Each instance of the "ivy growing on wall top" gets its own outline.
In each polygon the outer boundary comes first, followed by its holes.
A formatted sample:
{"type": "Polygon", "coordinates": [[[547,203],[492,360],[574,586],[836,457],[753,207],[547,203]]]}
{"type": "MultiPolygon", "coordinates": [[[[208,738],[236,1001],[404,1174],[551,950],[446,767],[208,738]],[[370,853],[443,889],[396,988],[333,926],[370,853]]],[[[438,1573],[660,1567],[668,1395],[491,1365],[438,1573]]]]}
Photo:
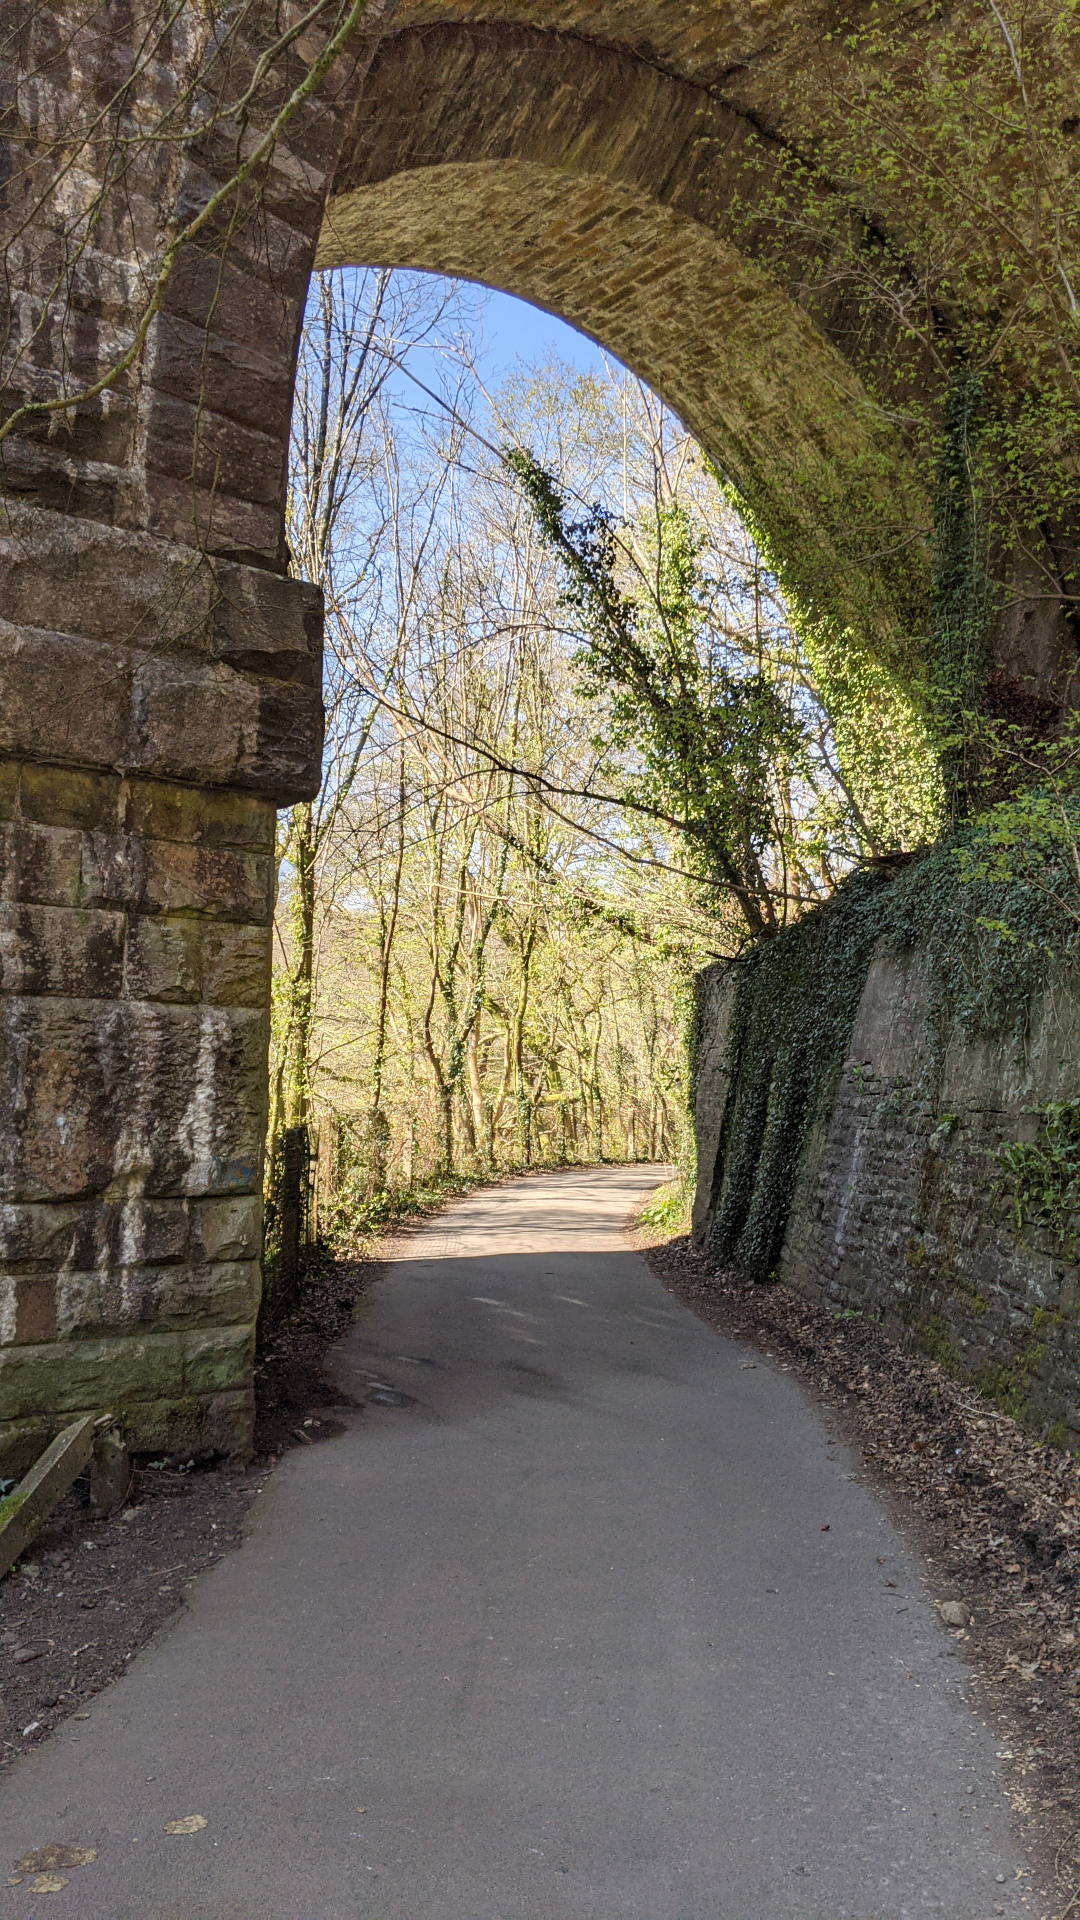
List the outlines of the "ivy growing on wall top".
{"type": "Polygon", "coordinates": [[[726,1061],[729,1077],[712,1200],[711,1248],[720,1260],[751,1279],[771,1276],[783,1242],[799,1164],[810,1131],[829,1114],[874,951],[918,953],[929,977],[929,1047],[925,1098],[932,1107],[949,1035],[957,1028],[970,1037],[1023,1033],[1052,961],[1071,957],[1080,942],[1080,873],[1070,857],[1080,838],[1080,796],[1065,796],[1062,834],[1036,858],[1025,841],[1022,859],[1001,852],[1001,808],[993,810],[923,854],[870,864],[848,878],[829,902],[738,962],[726,1061]]]}

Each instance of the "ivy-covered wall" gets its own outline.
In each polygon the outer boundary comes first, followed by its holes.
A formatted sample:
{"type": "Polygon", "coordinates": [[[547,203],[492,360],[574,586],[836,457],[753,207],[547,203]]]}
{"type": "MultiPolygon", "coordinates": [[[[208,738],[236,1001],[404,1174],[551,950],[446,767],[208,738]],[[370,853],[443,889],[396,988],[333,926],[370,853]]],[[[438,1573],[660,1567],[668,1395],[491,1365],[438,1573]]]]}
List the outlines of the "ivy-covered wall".
{"type": "Polygon", "coordinates": [[[880,1319],[891,1335],[920,1345],[995,1401],[1059,1443],[1080,1448],[1080,974],[1059,905],[961,884],[955,848],[948,845],[905,867],[857,876],[826,908],[743,961],[713,966],[698,981],[694,1085],[698,1159],[694,1236],[727,1267],[752,1279],[775,1277],[807,1294],[880,1319]]]}

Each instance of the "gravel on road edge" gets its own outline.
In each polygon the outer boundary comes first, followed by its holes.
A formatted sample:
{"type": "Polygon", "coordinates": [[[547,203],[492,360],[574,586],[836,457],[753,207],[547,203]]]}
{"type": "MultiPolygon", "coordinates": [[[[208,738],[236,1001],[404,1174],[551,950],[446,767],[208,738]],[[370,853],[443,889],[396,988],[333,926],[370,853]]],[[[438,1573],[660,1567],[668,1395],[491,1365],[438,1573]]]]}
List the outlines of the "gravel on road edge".
{"type": "Polygon", "coordinates": [[[857,1455],[860,1479],[876,1494],[925,1562],[930,1592],[970,1671],[970,1703],[994,1731],[1021,1844],[1032,1861],[1046,1920],[1080,1920],[1080,1473],[1071,1454],[1042,1444],[928,1357],[901,1348],[863,1315],[839,1313],[775,1283],[746,1286],[691,1249],[686,1235],[663,1240],[632,1223],[630,1237],[666,1287],[720,1334],[748,1343],[779,1368],[791,1372],[818,1402],[836,1436],[857,1455]]]}

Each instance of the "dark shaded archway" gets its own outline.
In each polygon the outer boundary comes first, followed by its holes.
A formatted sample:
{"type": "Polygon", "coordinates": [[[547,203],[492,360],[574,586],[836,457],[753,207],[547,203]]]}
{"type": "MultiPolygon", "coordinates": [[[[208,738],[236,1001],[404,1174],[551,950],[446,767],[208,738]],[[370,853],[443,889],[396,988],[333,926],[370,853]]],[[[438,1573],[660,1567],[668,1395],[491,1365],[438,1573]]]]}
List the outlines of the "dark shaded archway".
{"type": "MultiPolygon", "coordinates": [[[[762,271],[730,211],[748,125],[769,125],[770,78],[813,49],[817,17],[692,5],[529,3],[502,11],[465,5],[403,9],[358,91],[370,48],[339,70],[278,144],[254,202],[183,253],[135,365],[55,425],[34,420],[4,443],[0,649],[0,1209],[0,1436],[14,1460],[63,1416],[88,1407],[118,1407],[137,1446],[242,1454],[250,1443],[252,1334],[258,1298],[274,808],[312,793],[320,775],[320,608],[313,590],[287,578],[282,509],[293,362],[308,277],[314,261],[414,265],[481,279],[550,306],[606,344],[666,396],[751,507],[838,668],[848,656],[866,663],[883,733],[917,744],[925,575],[917,550],[896,551],[896,526],[919,521],[917,488],[902,445],[869,403],[859,369],[889,342],[857,339],[841,303],[762,271]]],[[[195,145],[181,159],[151,155],[50,304],[56,233],[45,218],[8,257],[16,330],[33,314],[12,395],[49,395],[66,376],[88,385],[133,334],[147,261],[182,206],[204,203],[231,155],[195,145]]],[[[49,101],[106,89],[117,56],[89,32],[73,52],[55,35],[49,101]]],[[[17,102],[30,141],[44,93],[17,102]]]]}

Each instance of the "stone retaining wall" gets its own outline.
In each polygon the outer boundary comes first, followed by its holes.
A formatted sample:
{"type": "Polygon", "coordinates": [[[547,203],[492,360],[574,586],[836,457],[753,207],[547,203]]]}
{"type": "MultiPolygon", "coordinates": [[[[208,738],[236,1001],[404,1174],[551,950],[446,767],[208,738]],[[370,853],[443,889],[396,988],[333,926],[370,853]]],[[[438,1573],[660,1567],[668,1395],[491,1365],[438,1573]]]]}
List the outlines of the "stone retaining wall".
{"type": "MultiPolygon", "coordinates": [[[[976,1044],[956,1030],[941,1061],[931,1056],[927,977],[918,955],[899,957],[879,950],[869,971],[850,1048],[828,1116],[804,1145],[777,1276],[805,1295],[879,1317],[890,1335],[919,1345],[1060,1442],[1080,1447],[1080,1266],[1044,1233],[1014,1227],[994,1152],[1004,1141],[1032,1138],[1039,1122],[1029,1110],[1080,1092],[1080,996],[1058,974],[1033,1006],[1026,1037],[976,1044]]],[[[733,994],[733,975],[720,964],[701,975],[695,1111],[699,1163],[694,1229],[699,1245],[708,1245],[726,1081],[722,1051],[733,994]]]]}

